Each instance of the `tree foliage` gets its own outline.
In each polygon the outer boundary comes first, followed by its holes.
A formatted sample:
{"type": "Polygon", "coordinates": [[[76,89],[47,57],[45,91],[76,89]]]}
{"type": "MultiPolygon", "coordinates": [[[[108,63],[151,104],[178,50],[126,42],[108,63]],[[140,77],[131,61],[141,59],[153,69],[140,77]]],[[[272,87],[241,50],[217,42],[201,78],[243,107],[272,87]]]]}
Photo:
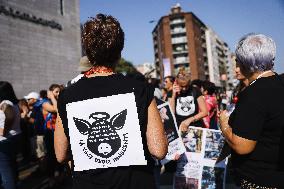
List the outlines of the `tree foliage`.
{"type": "Polygon", "coordinates": [[[122,57],[116,67],[115,71],[121,73],[129,74],[130,73],[136,73],[137,71],[135,67],[133,66],[132,62],[128,61],[123,58],[122,57]]]}

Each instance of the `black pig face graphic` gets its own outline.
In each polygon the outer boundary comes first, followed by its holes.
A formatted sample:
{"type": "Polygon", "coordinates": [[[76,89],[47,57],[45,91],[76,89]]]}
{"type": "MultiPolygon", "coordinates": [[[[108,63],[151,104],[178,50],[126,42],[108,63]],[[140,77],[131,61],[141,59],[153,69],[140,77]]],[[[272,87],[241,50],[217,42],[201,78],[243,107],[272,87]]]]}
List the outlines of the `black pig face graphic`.
{"type": "Polygon", "coordinates": [[[176,110],[177,114],[180,115],[184,116],[188,116],[194,113],[195,111],[195,107],[194,100],[193,96],[188,96],[186,97],[179,97],[177,101],[176,110]]]}
{"type": "Polygon", "coordinates": [[[119,136],[116,131],[122,129],[125,123],[127,113],[126,109],[115,115],[109,120],[110,116],[107,112],[97,112],[93,113],[88,117],[94,119],[94,122],[92,124],[85,120],[73,117],[76,126],[80,133],[84,135],[88,135],[87,144],[88,149],[93,153],[103,158],[109,158],[117,152],[121,146],[121,140],[119,136]]]}

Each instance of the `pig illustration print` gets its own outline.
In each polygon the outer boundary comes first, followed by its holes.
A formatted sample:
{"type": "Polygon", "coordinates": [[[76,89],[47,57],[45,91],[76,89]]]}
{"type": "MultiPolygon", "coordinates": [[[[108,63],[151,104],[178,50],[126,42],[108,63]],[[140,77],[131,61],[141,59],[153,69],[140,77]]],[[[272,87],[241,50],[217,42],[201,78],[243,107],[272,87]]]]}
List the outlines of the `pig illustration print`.
{"type": "Polygon", "coordinates": [[[122,129],[125,123],[127,113],[126,109],[115,115],[109,120],[110,116],[107,112],[97,112],[93,113],[88,117],[95,120],[91,123],[83,119],[76,118],[74,117],[73,119],[77,128],[81,134],[88,136],[87,142],[87,146],[90,151],[96,155],[105,158],[109,158],[117,152],[121,146],[121,140],[119,136],[116,131],[122,129]]]}
{"type": "Polygon", "coordinates": [[[141,125],[140,127],[136,102],[134,92],[129,93],[113,95],[102,97],[87,99],[66,104],[66,109],[68,121],[68,131],[72,156],[74,163],[74,171],[80,171],[101,168],[136,165],[145,165],[148,163],[146,162],[142,140],[141,125]]]}
{"type": "Polygon", "coordinates": [[[180,97],[178,98],[176,104],[177,102],[176,107],[176,113],[179,115],[184,116],[188,116],[194,113],[195,111],[195,105],[193,96],[188,96],[184,97],[180,97]]]}

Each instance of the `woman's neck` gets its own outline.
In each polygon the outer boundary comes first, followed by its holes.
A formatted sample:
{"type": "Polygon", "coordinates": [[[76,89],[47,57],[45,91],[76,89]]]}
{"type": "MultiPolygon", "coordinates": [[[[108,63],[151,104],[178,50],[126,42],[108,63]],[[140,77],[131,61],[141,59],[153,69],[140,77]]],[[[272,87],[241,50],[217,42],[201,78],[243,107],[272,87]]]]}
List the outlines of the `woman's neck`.
{"type": "Polygon", "coordinates": [[[103,76],[108,76],[114,74],[113,68],[111,68],[103,66],[95,66],[93,67],[88,71],[84,73],[85,77],[89,77],[88,78],[90,77],[103,76]]]}
{"type": "Polygon", "coordinates": [[[90,75],[86,76],[89,78],[99,76],[109,76],[114,74],[114,72],[110,73],[94,73],[90,75]]]}
{"type": "Polygon", "coordinates": [[[251,83],[256,80],[262,77],[268,77],[274,75],[274,72],[270,70],[262,72],[256,72],[251,75],[248,79],[249,83],[251,83]]]}

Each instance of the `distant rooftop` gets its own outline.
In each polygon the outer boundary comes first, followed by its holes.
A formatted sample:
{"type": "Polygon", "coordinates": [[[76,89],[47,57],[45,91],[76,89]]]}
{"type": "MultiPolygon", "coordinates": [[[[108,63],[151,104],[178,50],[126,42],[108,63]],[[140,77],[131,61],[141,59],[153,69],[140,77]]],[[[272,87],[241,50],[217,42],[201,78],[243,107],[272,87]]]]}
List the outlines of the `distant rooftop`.
{"type": "Polygon", "coordinates": [[[171,8],[171,14],[177,14],[182,12],[181,6],[178,2],[176,5],[171,8]]]}

